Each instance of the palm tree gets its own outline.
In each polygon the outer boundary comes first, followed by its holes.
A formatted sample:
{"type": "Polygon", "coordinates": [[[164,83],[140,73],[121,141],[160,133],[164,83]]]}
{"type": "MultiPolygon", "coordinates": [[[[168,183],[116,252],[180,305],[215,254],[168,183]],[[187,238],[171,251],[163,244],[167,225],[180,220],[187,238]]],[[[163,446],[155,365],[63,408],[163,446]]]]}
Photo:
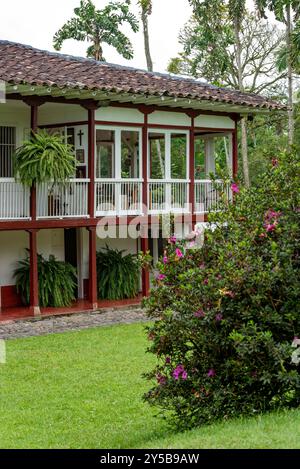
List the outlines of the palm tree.
{"type": "Polygon", "coordinates": [[[74,39],[78,41],[87,41],[92,44],[87,50],[87,57],[91,57],[100,61],[104,61],[102,44],[105,43],[115,48],[120,55],[127,59],[133,59],[133,47],[128,37],[119,30],[120,26],[124,23],[128,23],[133,31],[137,32],[139,28],[137,18],[129,11],[130,0],[126,0],[122,2],[109,2],[102,10],[97,10],[92,0],[80,0],[80,6],[74,9],[75,16],[65,23],[55,34],[53,40],[55,49],[60,50],[65,40],[70,39],[74,39]]]}

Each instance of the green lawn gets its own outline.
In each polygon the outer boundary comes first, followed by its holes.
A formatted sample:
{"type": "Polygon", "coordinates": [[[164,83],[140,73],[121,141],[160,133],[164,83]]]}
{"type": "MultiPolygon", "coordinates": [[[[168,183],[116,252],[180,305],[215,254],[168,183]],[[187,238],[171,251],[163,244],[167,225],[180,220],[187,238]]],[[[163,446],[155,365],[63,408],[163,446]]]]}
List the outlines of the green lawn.
{"type": "Polygon", "coordinates": [[[300,411],[291,411],[249,419],[242,419],[213,425],[182,434],[174,432],[160,419],[154,417],[154,410],[142,401],[141,397],[148,384],[143,381],[141,374],[152,366],[153,357],[144,353],[146,342],[142,325],[125,325],[11,341],[7,341],[7,365],[0,365],[0,448],[185,448],[300,448],[300,411]]]}

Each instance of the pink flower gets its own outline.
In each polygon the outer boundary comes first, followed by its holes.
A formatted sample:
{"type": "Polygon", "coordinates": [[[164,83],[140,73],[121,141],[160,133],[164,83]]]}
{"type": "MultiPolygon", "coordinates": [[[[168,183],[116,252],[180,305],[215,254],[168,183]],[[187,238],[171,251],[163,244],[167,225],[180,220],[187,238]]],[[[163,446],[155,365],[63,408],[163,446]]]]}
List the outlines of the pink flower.
{"type": "Polygon", "coordinates": [[[274,167],[278,166],[278,159],[276,158],[272,158],[272,166],[274,167]]]}
{"type": "Polygon", "coordinates": [[[182,258],[183,256],[183,255],[182,251],[178,248],[176,248],[176,255],[178,258],[182,258]]]}
{"type": "Polygon", "coordinates": [[[182,373],[181,378],[184,380],[186,380],[188,376],[187,372],[184,370],[182,373]]]}
{"type": "Polygon", "coordinates": [[[166,264],[168,263],[168,258],[169,257],[165,256],[163,258],[163,263],[166,264]]]}
{"type": "Polygon", "coordinates": [[[204,285],[208,285],[209,281],[207,277],[206,279],[204,279],[203,283],[204,285]]]}
{"type": "Polygon", "coordinates": [[[165,362],[166,364],[170,364],[171,362],[171,358],[168,356],[167,355],[165,362]]]}
{"type": "Polygon", "coordinates": [[[262,233],[258,236],[261,238],[266,238],[267,234],[266,236],[266,233],[262,233]]]}
{"type": "Polygon", "coordinates": [[[233,193],[239,193],[240,191],[240,190],[237,184],[236,183],[232,183],[231,185],[231,189],[233,193]]]}
{"type": "Polygon", "coordinates": [[[219,313],[215,316],[215,320],[218,322],[222,321],[223,317],[224,316],[220,313],[219,313]]]}
{"type": "Polygon", "coordinates": [[[195,318],[196,317],[202,318],[205,317],[205,313],[204,311],[200,309],[201,310],[196,311],[194,314],[195,318]]]}
{"type": "Polygon", "coordinates": [[[156,278],[157,280],[161,281],[165,279],[167,277],[163,274],[159,274],[156,278]]]}
{"type": "Polygon", "coordinates": [[[177,240],[178,239],[174,236],[171,236],[169,240],[169,241],[171,244],[175,244],[177,240]]]}
{"type": "Polygon", "coordinates": [[[266,231],[269,232],[274,231],[276,228],[277,223],[272,223],[274,224],[267,224],[266,227],[266,231]]]}
{"type": "Polygon", "coordinates": [[[208,377],[215,377],[216,375],[216,373],[214,369],[210,369],[207,374],[208,377]]]}
{"type": "Polygon", "coordinates": [[[188,375],[187,374],[186,370],[185,370],[183,365],[179,364],[173,371],[172,375],[175,380],[179,380],[180,376],[183,380],[186,380],[188,375]]]}

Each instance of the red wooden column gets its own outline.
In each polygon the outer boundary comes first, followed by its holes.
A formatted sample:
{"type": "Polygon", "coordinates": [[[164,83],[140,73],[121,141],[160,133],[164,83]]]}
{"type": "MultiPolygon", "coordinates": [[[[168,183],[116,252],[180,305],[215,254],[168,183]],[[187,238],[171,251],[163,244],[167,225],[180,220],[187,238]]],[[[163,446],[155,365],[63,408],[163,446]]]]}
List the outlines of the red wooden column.
{"type": "MultiPolygon", "coordinates": [[[[143,211],[146,223],[144,227],[142,226],[141,246],[141,250],[144,254],[149,250],[148,229],[148,118],[149,114],[153,112],[154,108],[150,106],[140,106],[139,109],[144,115],[144,121],[142,131],[142,165],[143,169],[142,173],[143,177],[143,186],[142,193],[143,211]]],[[[148,269],[142,269],[142,293],[144,297],[149,295],[150,287],[150,275],[148,269]]]]}
{"type": "Polygon", "coordinates": [[[96,227],[88,227],[89,235],[89,300],[94,311],[98,308],[97,273],[96,258],[96,227]]]}
{"type": "Polygon", "coordinates": [[[34,316],[38,316],[42,313],[40,311],[39,300],[39,296],[38,273],[38,268],[37,245],[37,230],[33,229],[34,230],[29,230],[29,245],[30,267],[30,308],[31,312],[34,316]]]}
{"type": "Polygon", "coordinates": [[[189,177],[190,181],[189,190],[189,202],[191,210],[192,216],[195,212],[195,125],[194,127],[195,118],[193,114],[191,117],[191,124],[189,140],[189,177]]]}
{"type": "MultiPolygon", "coordinates": [[[[83,106],[88,112],[88,176],[90,181],[88,191],[88,211],[90,219],[95,219],[95,111],[99,108],[99,104],[94,101],[90,102],[86,102],[83,106]]],[[[89,300],[94,311],[98,308],[97,279],[96,252],[96,227],[88,227],[89,237],[89,300]]]]}
{"type": "Polygon", "coordinates": [[[233,178],[235,178],[237,177],[238,167],[238,147],[237,128],[237,119],[235,122],[235,129],[232,134],[232,168],[233,178]]]}
{"type": "MultiPolygon", "coordinates": [[[[37,316],[41,314],[40,310],[39,301],[39,290],[38,267],[37,240],[37,230],[29,230],[29,246],[30,268],[30,308],[33,315],[37,316]]],[[[38,129],[38,106],[44,103],[38,99],[31,97],[27,102],[30,106],[30,127],[32,133],[36,133],[38,129]]],[[[35,221],[37,216],[36,207],[36,188],[35,184],[31,187],[30,194],[30,214],[31,220],[35,221]]]]}

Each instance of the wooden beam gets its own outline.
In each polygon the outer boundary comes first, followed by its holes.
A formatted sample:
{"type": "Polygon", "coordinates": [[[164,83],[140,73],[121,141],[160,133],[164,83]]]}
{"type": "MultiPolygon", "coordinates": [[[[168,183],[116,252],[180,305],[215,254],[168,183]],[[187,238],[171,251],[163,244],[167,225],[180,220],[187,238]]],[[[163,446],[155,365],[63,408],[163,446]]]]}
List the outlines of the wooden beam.
{"type": "Polygon", "coordinates": [[[30,269],[30,309],[34,316],[38,316],[41,314],[39,304],[39,290],[38,267],[37,244],[37,230],[29,230],[29,247],[30,269]]]}

